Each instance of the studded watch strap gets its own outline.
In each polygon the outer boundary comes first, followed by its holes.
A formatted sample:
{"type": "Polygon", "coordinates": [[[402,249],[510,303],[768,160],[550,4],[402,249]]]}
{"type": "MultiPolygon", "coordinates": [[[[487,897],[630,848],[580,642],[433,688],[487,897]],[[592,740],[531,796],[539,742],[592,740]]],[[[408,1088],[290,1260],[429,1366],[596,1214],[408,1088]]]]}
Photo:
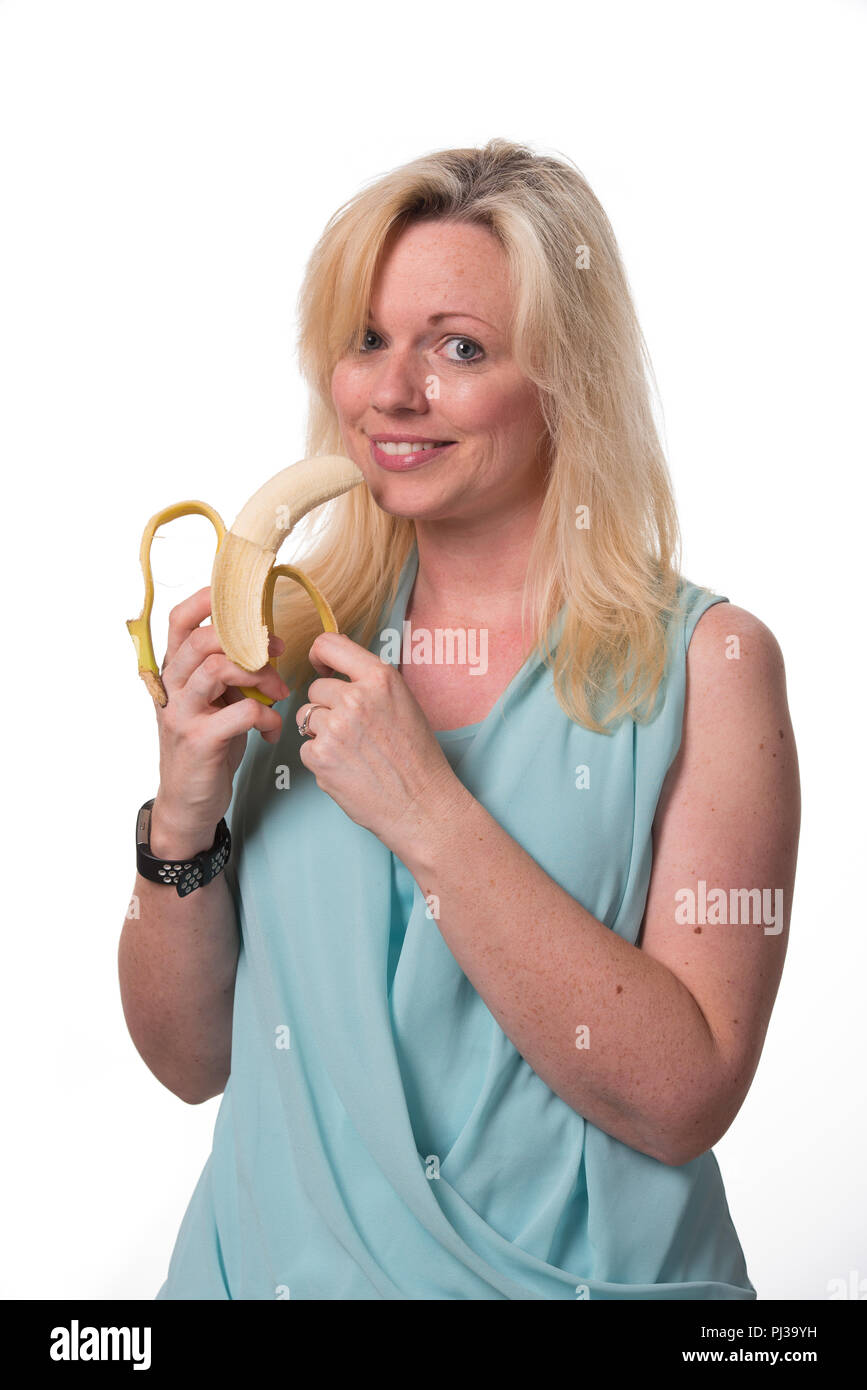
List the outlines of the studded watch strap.
{"type": "Polygon", "coordinates": [[[156,858],[150,853],[149,842],[151,811],[156,798],[152,798],[139,809],[136,826],[136,845],[137,867],[140,874],[148,880],[175,887],[179,896],[185,896],[208,883],[220,873],[228,860],[231,848],[231,836],[224,818],[219,822],[212,847],[185,860],[167,860],[156,858]]]}

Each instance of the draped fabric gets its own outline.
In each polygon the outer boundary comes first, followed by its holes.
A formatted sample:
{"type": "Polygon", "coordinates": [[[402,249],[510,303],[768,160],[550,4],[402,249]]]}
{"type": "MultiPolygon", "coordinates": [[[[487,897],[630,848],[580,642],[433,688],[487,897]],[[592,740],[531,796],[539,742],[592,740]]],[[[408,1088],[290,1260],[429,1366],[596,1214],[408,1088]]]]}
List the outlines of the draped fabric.
{"type": "MultiPolygon", "coordinates": [[[[188,1206],[158,1299],[755,1299],[712,1150],[680,1167],[667,1166],[594,1127],[553,1092],[516,1050],[454,959],[417,884],[403,864],[372,833],[352,821],[300,763],[295,711],[306,700],[304,690],[281,704],[285,727],[278,746],[250,736],[228,814],[234,845],[227,872],[242,937],[235,990],[231,1072],[216,1118],[213,1147],[188,1206]]],[[[681,616],[670,625],[665,701],[649,724],[624,720],[612,735],[595,734],[569,720],[556,701],[550,668],[529,658],[484,720],[438,738],[459,779],[556,882],[615,933],[637,942],[651,870],[651,827],[663,780],[680,746],[687,646],[696,622],[708,606],[728,600],[683,582],[681,616]]],[[[400,630],[419,562],[413,546],[395,599],[380,624],[400,630]]]]}

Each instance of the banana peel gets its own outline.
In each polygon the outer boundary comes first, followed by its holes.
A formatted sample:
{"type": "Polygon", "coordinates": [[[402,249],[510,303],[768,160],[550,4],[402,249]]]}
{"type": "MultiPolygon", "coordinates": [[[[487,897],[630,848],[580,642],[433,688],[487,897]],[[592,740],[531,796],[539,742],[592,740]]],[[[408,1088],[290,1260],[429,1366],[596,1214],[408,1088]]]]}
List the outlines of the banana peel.
{"type": "MultiPolygon", "coordinates": [[[[298,521],[312,509],[362,483],[363,474],[351,460],[336,454],[303,459],[274,475],[249,499],[228,531],[216,509],[199,500],[181,501],[154,514],[145,527],[140,548],[140,562],[145,581],[144,605],[139,616],[125,623],[136,649],[139,674],[158,709],[168,702],[153,648],[150,623],[154,594],[150,557],[152,540],[159,526],[184,515],[203,515],[211,521],[218,538],[211,579],[211,617],[220,645],[230,660],[250,674],[277,660],[268,655],[269,638],[273,629],[273,593],[278,577],[292,578],[306,590],[316,607],[325,631],[338,631],[334,615],[324,596],[299,568],[276,563],[277,552],[298,521]]],[[[239,687],[243,694],[269,706],[274,703],[254,687],[239,687]]]]}

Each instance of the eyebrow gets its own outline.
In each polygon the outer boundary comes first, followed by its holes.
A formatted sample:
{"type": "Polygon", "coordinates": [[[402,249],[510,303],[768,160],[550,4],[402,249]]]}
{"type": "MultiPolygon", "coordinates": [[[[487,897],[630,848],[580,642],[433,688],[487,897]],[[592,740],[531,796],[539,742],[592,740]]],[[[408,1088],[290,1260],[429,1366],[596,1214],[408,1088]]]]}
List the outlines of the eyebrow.
{"type": "MultiPolygon", "coordinates": [[[[433,324],[437,323],[443,319],[457,317],[470,318],[482,323],[491,328],[496,332],[501,331],[496,326],[476,315],[462,311],[441,311],[428,317],[428,323],[433,324]]],[[[371,309],[368,314],[370,321],[375,321],[376,316],[371,309]]]]}
{"type": "Polygon", "coordinates": [[[494,325],[476,315],[462,311],[442,311],[429,317],[428,322],[433,323],[439,322],[441,319],[453,317],[462,317],[471,318],[483,323],[490,327],[495,328],[494,325]]]}

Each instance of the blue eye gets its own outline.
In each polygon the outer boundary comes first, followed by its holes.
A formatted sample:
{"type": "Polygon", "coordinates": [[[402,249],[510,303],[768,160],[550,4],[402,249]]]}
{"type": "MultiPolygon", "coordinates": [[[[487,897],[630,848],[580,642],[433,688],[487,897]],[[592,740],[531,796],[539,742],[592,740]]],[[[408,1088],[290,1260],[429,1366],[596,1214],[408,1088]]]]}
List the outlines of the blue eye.
{"type": "Polygon", "coordinates": [[[474,340],[464,337],[454,337],[448,340],[449,345],[454,344],[461,347],[466,346],[481,355],[478,356],[465,356],[460,353],[455,357],[449,356],[449,360],[465,363],[473,363],[481,360],[484,355],[483,349],[474,340]]]}
{"type": "MultiPolygon", "coordinates": [[[[447,340],[447,346],[455,345],[455,355],[447,354],[448,360],[458,363],[471,364],[481,361],[485,355],[480,345],[473,340],[462,336],[455,335],[447,340]],[[472,356],[465,353],[462,349],[468,349],[472,356]]],[[[358,350],[363,353],[374,351],[382,341],[380,335],[373,329],[367,328],[362,335],[358,350]]]]}

